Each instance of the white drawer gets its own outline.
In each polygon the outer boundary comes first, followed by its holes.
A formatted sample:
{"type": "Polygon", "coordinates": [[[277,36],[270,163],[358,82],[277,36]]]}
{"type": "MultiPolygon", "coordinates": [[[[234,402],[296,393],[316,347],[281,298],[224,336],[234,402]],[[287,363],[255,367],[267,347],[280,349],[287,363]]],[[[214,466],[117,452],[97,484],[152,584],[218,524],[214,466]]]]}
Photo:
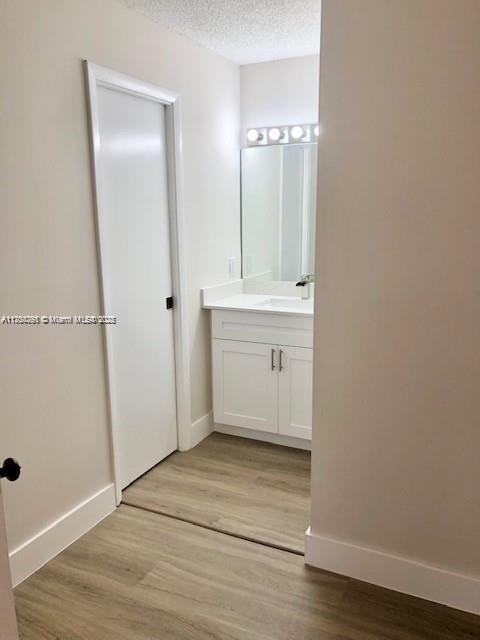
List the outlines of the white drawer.
{"type": "Polygon", "coordinates": [[[220,339],[294,346],[313,348],[313,318],[297,316],[286,314],[276,314],[236,311],[212,310],[212,337],[220,339]]]}

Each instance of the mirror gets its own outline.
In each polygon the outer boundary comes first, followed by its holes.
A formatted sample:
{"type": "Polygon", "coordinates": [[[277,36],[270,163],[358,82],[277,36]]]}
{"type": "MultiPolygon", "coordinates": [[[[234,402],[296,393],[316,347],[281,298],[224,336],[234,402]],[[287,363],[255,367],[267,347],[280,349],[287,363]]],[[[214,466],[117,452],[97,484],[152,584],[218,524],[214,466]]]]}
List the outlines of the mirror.
{"type": "Polygon", "coordinates": [[[268,280],[298,281],[303,274],[314,273],[317,163],[317,143],[251,147],[242,150],[242,273],[244,278],[260,278],[268,280]]]}

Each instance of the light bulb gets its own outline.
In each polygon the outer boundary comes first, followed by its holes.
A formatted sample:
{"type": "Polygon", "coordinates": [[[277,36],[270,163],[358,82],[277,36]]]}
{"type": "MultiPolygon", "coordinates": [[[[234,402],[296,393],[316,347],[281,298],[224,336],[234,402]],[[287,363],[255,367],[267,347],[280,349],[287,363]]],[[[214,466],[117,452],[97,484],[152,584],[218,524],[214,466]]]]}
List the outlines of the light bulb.
{"type": "Polygon", "coordinates": [[[256,142],[260,141],[262,136],[261,136],[260,132],[256,129],[249,129],[247,133],[247,137],[248,141],[253,143],[256,142]]]}
{"type": "Polygon", "coordinates": [[[274,142],[278,142],[282,137],[282,133],[280,129],[276,127],[270,129],[268,133],[269,139],[274,142]]]}
{"type": "Polygon", "coordinates": [[[297,125],[297,126],[292,127],[291,132],[290,130],[291,136],[294,140],[298,140],[302,138],[305,134],[303,128],[297,125]]]}
{"type": "Polygon", "coordinates": [[[314,128],[314,133],[317,138],[319,135],[320,129],[318,123],[314,128]]]}

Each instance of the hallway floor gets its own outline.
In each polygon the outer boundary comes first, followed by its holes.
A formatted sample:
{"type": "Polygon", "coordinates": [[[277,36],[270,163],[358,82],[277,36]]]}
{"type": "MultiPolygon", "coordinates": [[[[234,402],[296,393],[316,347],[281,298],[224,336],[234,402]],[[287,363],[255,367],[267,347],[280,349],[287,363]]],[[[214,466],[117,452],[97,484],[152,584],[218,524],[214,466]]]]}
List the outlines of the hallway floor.
{"type": "Polygon", "coordinates": [[[18,587],[15,592],[21,640],[386,640],[471,640],[480,637],[480,618],[345,578],[305,567],[299,555],[267,547],[122,504],[118,510],[18,587]]]}
{"type": "Polygon", "coordinates": [[[309,522],[310,472],[310,452],[217,433],[213,433],[196,447],[185,453],[176,452],[127,488],[123,494],[123,503],[150,510],[160,514],[172,516],[222,532],[303,554],[305,532],[309,522]]]}
{"type": "Polygon", "coordinates": [[[126,499],[141,502],[148,509],[124,505],[15,589],[15,595],[21,640],[447,640],[480,639],[480,617],[468,614],[305,566],[298,549],[302,543],[307,514],[309,453],[216,434],[190,452],[174,455],[139,480],[126,493],[126,499]],[[270,544],[296,547],[294,553],[276,548],[270,544]],[[261,536],[262,545],[243,537],[261,536]],[[214,529],[232,529],[233,536],[214,529]],[[187,518],[197,519],[200,525],[183,521],[187,518]],[[152,510],[172,511],[170,517],[152,510]]]}

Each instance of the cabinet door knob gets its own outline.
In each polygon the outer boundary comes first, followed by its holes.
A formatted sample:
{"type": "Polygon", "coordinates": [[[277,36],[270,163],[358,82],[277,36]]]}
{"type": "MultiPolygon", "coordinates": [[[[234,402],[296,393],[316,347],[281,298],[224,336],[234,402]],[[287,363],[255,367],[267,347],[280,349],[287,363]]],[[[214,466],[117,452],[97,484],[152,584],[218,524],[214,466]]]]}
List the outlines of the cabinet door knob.
{"type": "Polygon", "coordinates": [[[275,369],[275,350],[273,347],[271,350],[271,370],[274,371],[275,369]]]}
{"type": "Polygon", "coordinates": [[[279,351],[279,370],[280,372],[283,371],[283,351],[281,348],[279,351]]]}
{"type": "Polygon", "coordinates": [[[19,463],[15,459],[11,458],[7,458],[0,469],[0,478],[5,478],[12,482],[16,481],[20,477],[21,469],[19,463]]]}

